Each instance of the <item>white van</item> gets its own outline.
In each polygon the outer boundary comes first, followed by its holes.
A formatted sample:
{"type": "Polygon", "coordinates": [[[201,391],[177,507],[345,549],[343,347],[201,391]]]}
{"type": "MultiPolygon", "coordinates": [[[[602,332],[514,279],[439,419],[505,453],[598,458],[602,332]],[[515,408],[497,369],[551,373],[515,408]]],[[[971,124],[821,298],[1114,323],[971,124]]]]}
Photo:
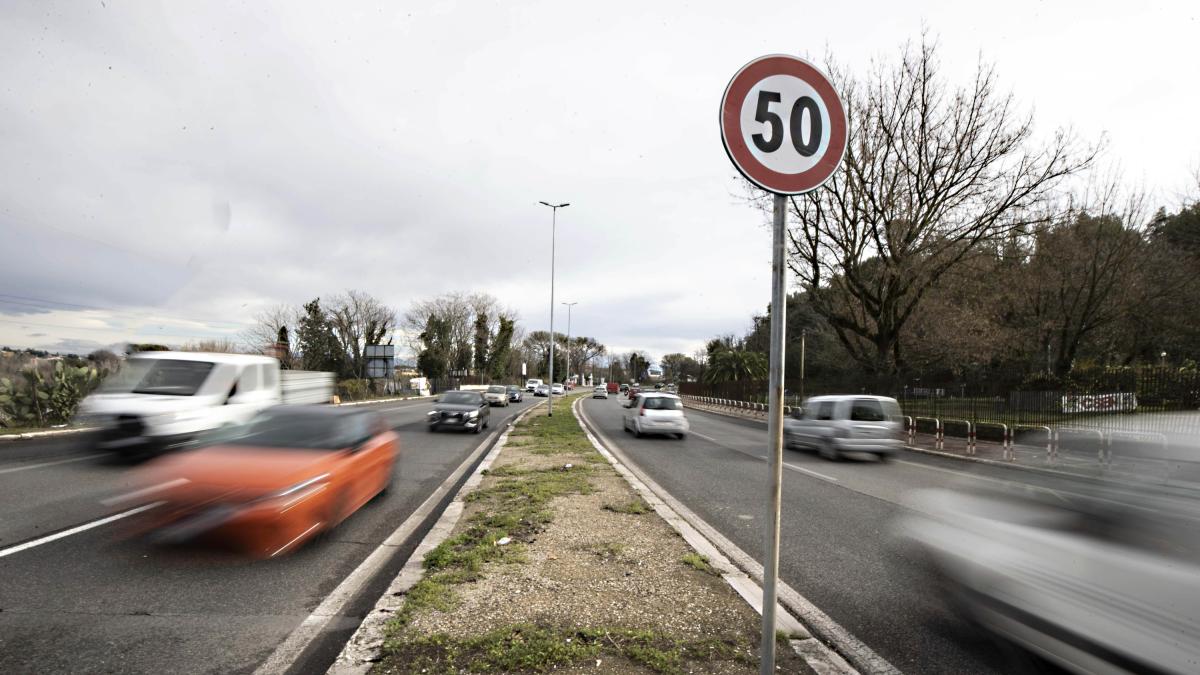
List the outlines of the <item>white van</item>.
{"type": "Polygon", "coordinates": [[[270,357],[250,355],[164,351],[138,353],[129,357],[119,372],[107,380],[97,392],[85,398],[80,405],[77,421],[101,428],[96,442],[99,449],[125,453],[144,450],[163,451],[185,445],[200,432],[244,422],[263,409],[280,403],[328,402],[332,393],[333,374],[290,370],[286,384],[282,381],[279,361],[270,357]]]}
{"type": "Polygon", "coordinates": [[[785,447],[807,446],[817,449],[823,457],[833,460],[840,460],[845,453],[863,453],[874,454],[882,461],[900,450],[904,443],[904,428],[901,410],[897,401],[889,397],[862,395],[815,396],[805,401],[803,409],[794,413],[795,417],[784,421],[783,438],[785,447]]]}
{"type": "Polygon", "coordinates": [[[543,385],[543,380],[539,379],[528,379],[525,386],[527,392],[536,392],[536,390],[539,386],[543,385]]]}

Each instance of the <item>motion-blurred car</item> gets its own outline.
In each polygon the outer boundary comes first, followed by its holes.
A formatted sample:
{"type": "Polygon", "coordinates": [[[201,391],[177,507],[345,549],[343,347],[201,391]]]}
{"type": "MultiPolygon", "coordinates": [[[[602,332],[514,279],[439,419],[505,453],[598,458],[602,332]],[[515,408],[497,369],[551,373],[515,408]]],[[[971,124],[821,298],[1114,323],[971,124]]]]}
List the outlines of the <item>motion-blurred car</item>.
{"type": "Polygon", "coordinates": [[[678,392],[678,387],[674,384],[668,384],[665,388],[665,392],[674,394],[678,392]]]}
{"type": "Polygon", "coordinates": [[[898,524],[901,540],[915,543],[931,565],[931,577],[950,605],[971,622],[1024,647],[1059,666],[1080,673],[1197,673],[1200,662],[1200,540],[1195,535],[1200,519],[1193,494],[1183,498],[1156,485],[1148,489],[1070,483],[1070,490],[969,491],[943,489],[919,491],[911,496],[912,513],[898,524]]]}
{"type": "Polygon", "coordinates": [[[158,503],[138,516],[135,529],[150,532],[159,543],[177,543],[193,540],[219,543],[258,557],[274,557],[295,550],[320,532],[330,530],[391,485],[398,449],[398,439],[376,412],[328,406],[276,406],[261,413],[246,423],[211,432],[202,438],[203,447],[154,460],[135,473],[135,491],[109,503],[158,503]]]}
{"type": "Polygon", "coordinates": [[[530,392],[535,392],[537,387],[542,385],[543,381],[539,379],[535,379],[531,378],[526,381],[525,391],[530,392]]]}
{"type": "Polygon", "coordinates": [[[509,398],[507,388],[502,385],[490,385],[484,393],[484,398],[490,405],[507,407],[509,404],[509,398]]]}
{"type": "Polygon", "coordinates": [[[565,390],[563,384],[556,383],[551,386],[551,393],[554,395],[565,395],[565,390]]]}
{"type": "Polygon", "coordinates": [[[620,391],[620,384],[614,381],[611,381],[606,384],[606,389],[609,394],[618,394],[620,391]]]}
{"type": "Polygon", "coordinates": [[[514,385],[511,385],[506,388],[507,395],[510,402],[523,402],[523,391],[518,387],[514,385]]]}
{"type": "Polygon", "coordinates": [[[608,391],[606,387],[602,386],[596,386],[593,390],[592,398],[595,399],[599,398],[602,399],[608,399],[608,391]]]}
{"type": "Polygon", "coordinates": [[[479,391],[454,390],[441,393],[434,403],[434,409],[428,413],[428,427],[430,431],[436,431],[443,428],[464,429],[478,434],[489,425],[491,405],[479,391]]]}
{"type": "Polygon", "coordinates": [[[534,389],[534,393],[535,397],[548,397],[550,394],[550,387],[544,384],[540,384],[534,389]]]}
{"type": "Polygon", "coordinates": [[[623,383],[619,385],[619,390],[621,393],[625,393],[630,389],[630,385],[626,383],[623,383]]]}
{"type": "Polygon", "coordinates": [[[647,393],[635,396],[632,403],[623,417],[623,426],[625,431],[631,431],[638,437],[648,434],[672,434],[681,440],[689,430],[689,425],[685,416],[681,399],[673,395],[658,393],[647,393]]]}
{"type": "Polygon", "coordinates": [[[784,447],[793,448],[801,446],[815,448],[824,458],[840,461],[845,453],[866,453],[875,455],[882,461],[903,447],[904,427],[899,406],[896,400],[888,397],[859,395],[815,396],[807,400],[799,416],[784,420],[784,447]]]}

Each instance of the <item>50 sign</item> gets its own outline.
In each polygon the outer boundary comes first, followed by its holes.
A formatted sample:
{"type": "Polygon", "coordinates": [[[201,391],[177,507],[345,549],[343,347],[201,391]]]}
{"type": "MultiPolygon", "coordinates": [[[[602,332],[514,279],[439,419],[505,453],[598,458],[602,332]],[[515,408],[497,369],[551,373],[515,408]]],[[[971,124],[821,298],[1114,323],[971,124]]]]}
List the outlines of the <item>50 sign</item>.
{"type": "Polygon", "coordinates": [[[842,159],[847,144],[847,121],[841,101],[827,77],[803,58],[781,55],[773,55],[756,59],[740,69],[727,86],[722,102],[720,116],[722,140],[732,162],[747,179],[765,190],[779,194],[799,194],[816,188],[829,178],[842,159]]]}

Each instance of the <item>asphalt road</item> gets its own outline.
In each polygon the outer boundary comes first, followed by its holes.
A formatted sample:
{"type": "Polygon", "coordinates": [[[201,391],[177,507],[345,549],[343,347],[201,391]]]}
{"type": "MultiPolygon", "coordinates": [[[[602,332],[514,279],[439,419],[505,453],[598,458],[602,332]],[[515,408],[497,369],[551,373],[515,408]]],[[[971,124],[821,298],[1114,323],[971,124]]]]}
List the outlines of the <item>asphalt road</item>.
{"type": "MultiPolygon", "coordinates": [[[[1054,477],[906,452],[886,464],[872,460],[829,462],[810,452],[784,450],[780,577],[894,666],[909,673],[1012,673],[1045,666],[973,629],[958,618],[945,603],[914,552],[898,546],[891,529],[897,519],[911,512],[906,499],[916,489],[951,486],[960,491],[1014,482],[1052,490],[1068,500],[1077,486],[1054,477]]],[[[583,409],[600,431],[658,484],[748,554],[762,562],[764,521],[767,505],[766,425],[688,409],[692,432],[683,440],[666,437],[637,438],[623,431],[621,399],[587,400],[583,409]]]]}
{"type": "MultiPolygon", "coordinates": [[[[277,560],[252,562],[208,549],[158,547],[141,540],[123,540],[115,536],[116,524],[97,527],[0,558],[0,672],[172,673],[236,673],[253,671],[309,613],[448,477],[483,440],[494,439],[506,420],[540,399],[526,398],[524,403],[493,409],[488,434],[428,433],[423,420],[431,405],[428,400],[376,405],[401,436],[400,459],[391,489],[327,534],[292,555],[277,560]]],[[[35,441],[10,441],[0,444],[0,550],[94,521],[110,513],[99,501],[127,490],[129,467],[89,452],[84,438],[67,437],[35,441]]],[[[431,524],[426,523],[351,604],[342,620],[304,655],[296,670],[310,673],[327,666],[431,524]]]]}

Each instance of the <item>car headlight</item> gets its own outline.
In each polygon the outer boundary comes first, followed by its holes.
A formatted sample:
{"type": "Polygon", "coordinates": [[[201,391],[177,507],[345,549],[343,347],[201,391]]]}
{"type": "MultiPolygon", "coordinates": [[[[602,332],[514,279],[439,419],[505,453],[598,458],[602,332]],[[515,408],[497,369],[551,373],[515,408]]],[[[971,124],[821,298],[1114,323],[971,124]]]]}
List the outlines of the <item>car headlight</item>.
{"type": "Polygon", "coordinates": [[[468,417],[470,418],[474,418],[478,417],[479,413],[479,411],[478,410],[474,410],[469,413],[468,417]]]}
{"type": "Polygon", "coordinates": [[[435,411],[430,411],[426,414],[431,417],[437,416],[440,414],[439,411],[433,410],[435,411]]]}

